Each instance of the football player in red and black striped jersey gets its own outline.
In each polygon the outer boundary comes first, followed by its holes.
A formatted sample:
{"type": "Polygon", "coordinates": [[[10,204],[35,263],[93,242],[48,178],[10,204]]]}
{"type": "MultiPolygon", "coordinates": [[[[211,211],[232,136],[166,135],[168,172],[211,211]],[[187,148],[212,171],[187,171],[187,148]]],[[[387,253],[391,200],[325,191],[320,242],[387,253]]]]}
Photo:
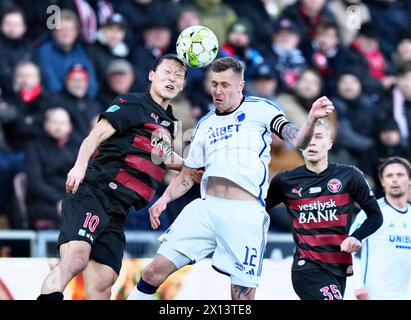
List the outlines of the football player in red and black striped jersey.
{"type": "Polygon", "coordinates": [[[178,169],[179,165],[166,165],[168,156],[173,155],[172,144],[175,120],[169,102],[183,90],[186,74],[186,67],[176,55],[168,54],[158,59],[149,74],[151,85],[150,91],[146,93],[130,93],[119,96],[107,110],[101,114],[99,121],[81,145],[76,163],[68,174],[66,184],[67,196],[63,199],[62,213],[63,225],[59,236],[58,243],[61,258],[59,263],[50,273],[44,281],[39,299],[63,299],[63,291],[71,279],[77,274],[83,271],[88,299],[110,299],[111,289],[119,273],[125,245],[124,226],[126,216],[130,207],[143,208],[149,203],[163,179],[167,168],[178,169]],[[98,153],[94,160],[89,161],[97,149],[98,153]]]}
{"type": "Polygon", "coordinates": [[[278,174],[271,182],[266,201],[267,210],[282,202],[286,205],[288,212],[293,217],[292,232],[296,247],[292,269],[292,279],[293,287],[300,299],[319,300],[326,300],[343,299],[346,283],[346,277],[353,274],[351,253],[361,248],[361,240],[373,233],[382,225],[382,214],[377,202],[369,186],[361,172],[356,167],[328,162],[328,152],[332,146],[332,142],[328,125],[324,120],[318,120],[310,143],[303,153],[305,164],[293,170],[278,174]],[[354,217],[355,210],[354,201],[365,211],[367,218],[357,230],[349,235],[350,226],[354,217]]]}

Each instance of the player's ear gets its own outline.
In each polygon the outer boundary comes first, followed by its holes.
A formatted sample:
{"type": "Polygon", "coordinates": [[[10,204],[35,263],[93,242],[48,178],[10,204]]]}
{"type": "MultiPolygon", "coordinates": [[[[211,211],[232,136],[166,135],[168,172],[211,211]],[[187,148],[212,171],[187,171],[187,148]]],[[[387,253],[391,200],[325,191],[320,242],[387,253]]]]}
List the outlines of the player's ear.
{"type": "Polygon", "coordinates": [[[245,86],[245,82],[243,79],[240,84],[240,92],[239,92],[240,94],[243,90],[245,86]]]}
{"type": "Polygon", "coordinates": [[[152,70],[151,69],[148,75],[148,78],[151,82],[153,79],[154,75],[154,71],[152,70]]]}
{"type": "Polygon", "coordinates": [[[333,145],[333,141],[334,140],[330,139],[329,140],[328,150],[332,150],[331,149],[333,145]]]}

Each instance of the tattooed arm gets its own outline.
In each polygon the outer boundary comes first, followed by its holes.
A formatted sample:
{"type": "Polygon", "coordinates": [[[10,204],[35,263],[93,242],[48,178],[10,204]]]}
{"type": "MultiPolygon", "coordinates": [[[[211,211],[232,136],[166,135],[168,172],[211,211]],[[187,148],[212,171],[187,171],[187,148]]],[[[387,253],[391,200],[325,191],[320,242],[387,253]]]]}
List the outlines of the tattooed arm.
{"type": "Polygon", "coordinates": [[[151,225],[153,229],[157,229],[160,224],[159,218],[161,214],[166,208],[168,203],[180,197],[190,190],[194,183],[194,181],[190,174],[192,169],[183,165],[182,169],[178,175],[174,177],[163,194],[153,205],[149,210],[150,219],[151,225]]]}
{"type": "Polygon", "coordinates": [[[300,130],[291,123],[287,123],[282,130],[282,138],[287,142],[288,142],[298,149],[305,149],[308,145],[311,140],[315,124],[316,121],[307,121],[301,126],[300,130]]]}
{"type": "Polygon", "coordinates": [[[292,123],[287,123],[283,128],[281,132],[282,138],[293,145],[297,148],[301,149],[305,149],[309,144],[311,140],[316,122],[318,119],[323,118],[327,116],[334,111],[334,107],[331,101],[326,97],[321,97],[314,102],[308,115],[307,119],[302,126],[298,129],[292,123]]]}
{"type": "Polygon", "coordinates": [[[255,298],[255,296],[256,288],[246,287],[240,285],[232,284],[231,287],[231,292],[232,300],[254,300],[255,298]]]}

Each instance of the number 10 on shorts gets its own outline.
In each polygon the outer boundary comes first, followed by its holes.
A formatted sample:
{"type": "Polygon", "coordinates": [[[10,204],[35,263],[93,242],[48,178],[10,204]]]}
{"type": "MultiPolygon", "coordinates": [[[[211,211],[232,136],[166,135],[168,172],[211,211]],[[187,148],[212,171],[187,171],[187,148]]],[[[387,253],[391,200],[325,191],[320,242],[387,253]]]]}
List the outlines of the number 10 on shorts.
{"type": "Polygon", "coordinates": [[[83,228],[88,228],[90,232],[94,232],[96,228],[99,223],[99,217],[96,215],[91,214],[93,213],[87,212],[86,215],[85,222],[84,220],[83,228]]]}

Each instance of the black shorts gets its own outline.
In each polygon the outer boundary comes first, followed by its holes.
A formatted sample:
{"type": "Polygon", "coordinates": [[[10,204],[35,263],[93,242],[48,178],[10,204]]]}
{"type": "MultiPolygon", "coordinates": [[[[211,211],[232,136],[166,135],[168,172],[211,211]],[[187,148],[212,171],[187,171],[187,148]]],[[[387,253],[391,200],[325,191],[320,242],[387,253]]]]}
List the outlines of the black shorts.
{"type": "Polygon", "coordinates": [[[125,245],[125,240],[124,229],[125,219],[129,209],[126,205],[105,193],[89,183],[83,182],[75,194],[66,194],[63,200],[62,207],[62,225],[58,240],[57,247],[64,243],[74,240],[78,240],[85,241],[91,244],[91,251],[90,258],[102,264],[110,266],[118,275],[120,271],[125,245]]]}
{"type": "Polygon", "coordinates": [[[301,300],[342,300],[344,295],[346,284],[346,277],[337,276],[324,269],[319,266],[314,267],[306,270],[292,271],[292,282],[294,290],[301,300]]]}

